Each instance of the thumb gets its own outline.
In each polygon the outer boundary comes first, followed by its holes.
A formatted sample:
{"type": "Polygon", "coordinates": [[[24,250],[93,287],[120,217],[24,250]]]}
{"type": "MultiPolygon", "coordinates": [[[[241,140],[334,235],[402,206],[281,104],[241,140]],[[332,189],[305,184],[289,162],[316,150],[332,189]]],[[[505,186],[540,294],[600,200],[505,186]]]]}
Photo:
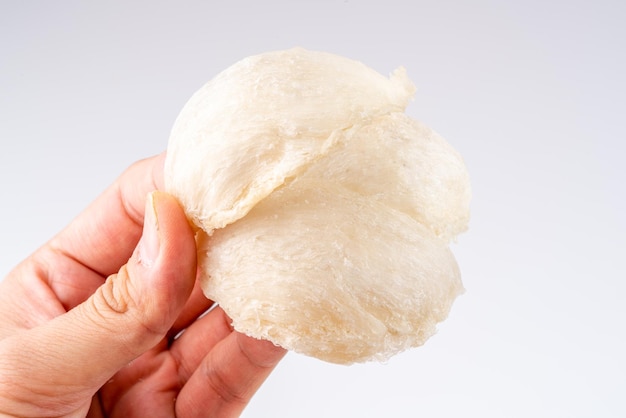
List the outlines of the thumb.
{"type": "Polygon", "coordinates": [[[153,192],[147,200],[143,234],[133,255],[126,265],[113,275],[85,302],[42,326],[24,332],[2,342],[13,345],[10,361],[21,369],[19,376],[12,376],[13,381],[21,376],[24,381],[17,384],[34,395],[56,391],[52,397],[61,403],[68,402],[59,391],[67,390],[73,399],[69,403],[78,402],[77,395],[87,402],[95,392],[120,369],[137,357],[157,344],[165,335],[184,306],[193,288],[196,272],[196,253],[194,235],[180,206],[174,198],[162,192],[153,192]]]}

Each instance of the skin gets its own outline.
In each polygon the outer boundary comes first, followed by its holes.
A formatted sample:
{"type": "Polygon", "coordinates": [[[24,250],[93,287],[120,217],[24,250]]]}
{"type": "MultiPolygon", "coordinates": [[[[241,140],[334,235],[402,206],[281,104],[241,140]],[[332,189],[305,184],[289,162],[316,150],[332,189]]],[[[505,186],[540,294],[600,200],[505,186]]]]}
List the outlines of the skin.
{"type": "Polygon", "coordinates": [[[286,352],[269,342],[254,339],[234,331],[226,314],[218,307],[201,316],[214,303],[204,297],[196,281],[196,250],[193,232],[177,200],[161,191],[164,154],[134,164],[86,210],[65,229],[19,265],[0,284],[0,416],[59,417],[237,417],[286,352]]]}

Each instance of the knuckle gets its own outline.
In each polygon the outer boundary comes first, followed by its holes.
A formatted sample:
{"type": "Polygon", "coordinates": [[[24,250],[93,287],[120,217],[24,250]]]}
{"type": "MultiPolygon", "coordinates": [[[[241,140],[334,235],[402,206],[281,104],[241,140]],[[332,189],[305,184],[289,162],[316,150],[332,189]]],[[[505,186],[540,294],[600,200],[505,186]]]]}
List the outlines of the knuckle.
{"type": "Polygon", "coordinates": [[[117,274],[109,276],[105,282],[94,295],[92,310],[96,316],[95,320],[103,327],[110,327],[112,332],[125,332],[129,338],[134,333],[137,338],[144,339],[161,338],[167,330],[162,322],[161,317],[155,313],[148,295],[143,294],[133,286],[133,281],[130,277],[126,264],[117,274]]]}
{"type": "Polygon", "coordinates": [[[225,370],[219,369],[207,363],[205,370],[206,379],[209,390],[213,391],[224,403],[234,405],[238,404],[243,405],[247,404],[250,396],[245,385],[243,386],[239,383],[234,381],[225,370]]]}
{"type": "Polygon", "coordinates": [[[125,314],[136,304],[129,288],[131,280],[126,280],[128,275],[126,266],[123,266],[117,274],[109,276],[103,285],[99,289],[94,300],[96,311],[102,313],[109,312],[113,314],[125,314]]]}
{"type": "Polygon", "coordinates": [[[126,273],[124,266],[118,274],[111,275],[106,280],[88,300],[85,305],[79,307],[78,315],[80,313],[82,319],[81,324],[87,329],[96,329],[100,332],[104,332],[110,338],[120,344],[120,348],[125,346],[130,352],[135,344],[135,339],[131,319],[135,303],[129,289],[128,280],[123,280],[126,273]]]}

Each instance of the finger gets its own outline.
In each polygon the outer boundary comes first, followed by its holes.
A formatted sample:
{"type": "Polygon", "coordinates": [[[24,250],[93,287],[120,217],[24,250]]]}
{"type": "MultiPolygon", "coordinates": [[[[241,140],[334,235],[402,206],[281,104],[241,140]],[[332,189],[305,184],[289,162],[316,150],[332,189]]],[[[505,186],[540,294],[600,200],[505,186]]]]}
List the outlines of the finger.
{"type": "Polygon", "coordinates": [[[176,408],[177,416],[192,417],[234,417],[239,416],[254,394],[285,354],[285,350],[267,341],[257,340],[234,331],[215,347],[203,361],[200,366],[182,389],[177,399],[176,408]]]}
{"type": "Polygon", "coordinates": [[[196,251],[193,233],[178,202],[173,197],[157,191],[148,202],[144,233],[131,259],[116,275],[112,275],[85,303],[39,327],[19,333],[0,342],[0,393],[13,393],[23,388],[17,397],[29,405],[43,400],[49,404],[68,406],[91,397],[114,373],[162,340],[187,301],[195,282],[196,264],[196,251]]]}
{"type": "Polygon", "coordinates": [[[163,168],[165,153],[157,156],[139,161],[131,166],[99,197],[64,230],[50,241],[48,247],[54,251],[74,260],[105,277],[114,273],[127,261],[136,245],[142,231],[145,202],[145,197],[148,193],[163,188],[163,168]]]}
{"type": "Polygon", "coordinates": [[[214,302],[208,299],[203,292],[199,282],[196,281],[192,293],[183,310],[173,325],[168,335],[168,338],[172,339],[195,322],[200,316],[206,312],[213,306],[214,302]]]}
{"type": "Polygon", "coordinates": [[[187,382],[206,356],[217,344],[228,336],[233,330],[231,326],[231,321],[220,307],[216,306],[207,314],[198,320],[185,330],[183,334],[174,342],[170,348],[171,353],[179,367],[179,379],[183,384],[187,382]]]}
{"type": "Polygon", "coordinates": [[[143,220],[145,196],[151,191],[160,188],[163,183],[162,175],[165,153],[158,156],[143,160],[134,164],[85,211],[74,220],[69,226],[11,272],[1,286],[10,289],[0,295],[2,317],[12,316],[8,330],[0,330],[0,337],[15,329],[30,328],[42,324],[83,302],[114,272],[128,260],[141,234],[143,220]]]}

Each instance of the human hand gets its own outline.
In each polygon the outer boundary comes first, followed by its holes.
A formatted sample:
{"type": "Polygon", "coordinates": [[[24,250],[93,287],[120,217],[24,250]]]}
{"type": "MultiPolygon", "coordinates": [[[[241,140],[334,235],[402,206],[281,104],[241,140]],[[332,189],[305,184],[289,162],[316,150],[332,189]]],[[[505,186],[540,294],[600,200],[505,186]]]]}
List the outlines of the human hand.
{"type": "Polygon", "coordinates": [[[218,306],[201,316],[213,303],[205,298],[196,281],[196,252],[194,234],[177,200],[163,192],[151,192],[162,187],[163,155],[135,163],[84,212],[64,230],[14,269],[0,284],[0,415],[38,417],[48,416],[133,417],[227,417],[239,415],[254,393],[286,352],[269,342],[257,340],[233,331],[225,314],[218,306]]]}

